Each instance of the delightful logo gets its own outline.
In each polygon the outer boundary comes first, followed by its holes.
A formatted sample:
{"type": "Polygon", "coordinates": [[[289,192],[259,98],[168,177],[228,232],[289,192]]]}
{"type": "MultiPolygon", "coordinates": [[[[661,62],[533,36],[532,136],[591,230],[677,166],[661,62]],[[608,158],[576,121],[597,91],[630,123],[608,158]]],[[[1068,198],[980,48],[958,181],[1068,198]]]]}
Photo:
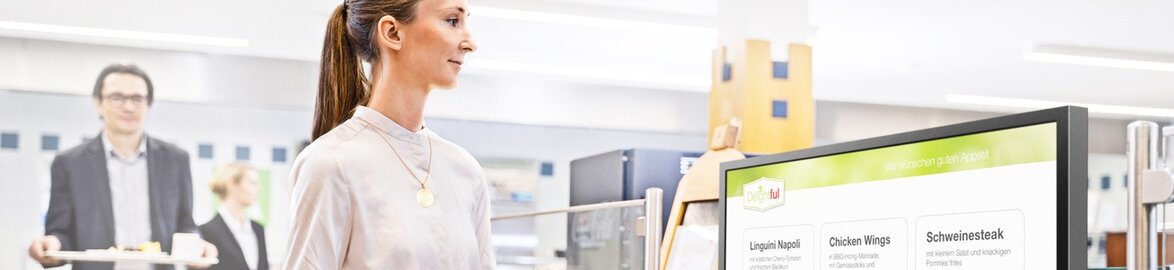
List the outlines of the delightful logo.
{"type": "Polygon", "coordinates": [[[744,207],[746,209],[761,211],[763,212],[784,204],[783,192],[785,189],[785,184],[783,180],[763,177],[759,179],[743,185],[744,207]]]}

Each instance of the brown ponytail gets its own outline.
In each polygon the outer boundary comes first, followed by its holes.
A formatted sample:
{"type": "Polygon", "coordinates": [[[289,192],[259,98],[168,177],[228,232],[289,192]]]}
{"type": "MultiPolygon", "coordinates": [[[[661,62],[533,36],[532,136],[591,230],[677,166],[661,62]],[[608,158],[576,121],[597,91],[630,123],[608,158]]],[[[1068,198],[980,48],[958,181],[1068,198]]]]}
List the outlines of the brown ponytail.
{"type": "Polygon", "coordinates": [[[370,95],[369,90],[369,82],[363,71],[361,61],[373,62],[379,54],[372,40],[373,29],[380,18],[389,15],[404,23],[410,23],[414,16],[415,3],[420,0],[345,0],[333,12],[328,22],[322,54],[320,75],[312,135],[312,141],[316,139],[347,120],[352,115],[357,106],[366,104],[370,95]]]}
{"type": "Polygon", "coordinates": [[[353,52],[351,43],[348,37],[346,7],[344,3],[336,8],[329,20],[324,41],[321,62],[320,76],[312,135],[312,141],[316,139],[349,118],[357,106],[365,103],[368,96],[365,77],[362,70],[358,56],[353,52]]]}

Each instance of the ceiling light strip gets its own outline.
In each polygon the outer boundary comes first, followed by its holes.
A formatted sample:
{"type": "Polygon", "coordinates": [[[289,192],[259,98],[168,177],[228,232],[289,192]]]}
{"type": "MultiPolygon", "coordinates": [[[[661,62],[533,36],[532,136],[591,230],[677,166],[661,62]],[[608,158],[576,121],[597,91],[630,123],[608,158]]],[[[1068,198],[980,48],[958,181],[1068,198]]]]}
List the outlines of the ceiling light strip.
{"type": "Polygon", "coordinates": [[[964,104],[1019,108],[1034,109],[1041,109],[1064,106],[1078,106],[1088,108],[1090,112],[1095,113],[1142,116],[1167,117],[1174,118],[1174,109],[1113,105],[1052,101],[1008,98],[951,94],[946,96],[947,102],[964,104]]]}
{"type": "Polygon", "coordinates": [[[0,30],[5,30],[62,35],[82,36],[158,42],[176,43],[196,45],[228,47],[246,47],[251,43],[245,39],[190,35],[135,31],[98,28],[70,26],[4,21],[0,21],[0,30]]]}
{"type": "Polygon", "coordinates": [[[696,78],[688,76],[642,72],[629,72],[567,66],[547,65],[485,59],[477,59],[468,63],[471,68],[515,72],[595,79],[648,83],[654,85],[674,87],[696,91],[702,91],[709,88],[711,81],[707,78],[696,78]]]}
{"type": "Polygon", "coordinates": [[[1155,71],[1174,72],[1174,63],[1124,59],[1119,58],[1101,57],[1069,54],[1038,52],[1029,52],[1023,55],[1024,60],[1039,62],[1055,63],[1105,67],[1155,71]]]}
{"type": "Polygon", "coordinates": [[[471,14],[475,16],[483,16],[506,19],[559,24],[626,30],[639,30],[658,33],[669,33],[712,36],[716,38],[718,32],[716,28],[680,25],[639,21],[615,19],[596,17],[529,11],[488,7],[473,7],[471,14]]]}

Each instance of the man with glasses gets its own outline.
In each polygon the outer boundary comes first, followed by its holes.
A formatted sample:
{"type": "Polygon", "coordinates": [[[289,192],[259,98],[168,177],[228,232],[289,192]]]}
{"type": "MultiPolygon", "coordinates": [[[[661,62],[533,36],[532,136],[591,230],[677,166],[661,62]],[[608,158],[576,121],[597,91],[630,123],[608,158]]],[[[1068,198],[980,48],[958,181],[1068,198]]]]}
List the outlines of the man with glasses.
{"type": "MultiPolygon", "coordinates": [[[[51,191],[49,207],[45,222],[45,235],[31,243],[29,250],[30,256],[46,267],[60,266],[65,263],[45,255],[47,252],[63,250],[74,251],[109,248],[113,246],[135,247],[148,242],[159,242],[164,253],[170,251],[172,234],[178,232],[195,233],[197,229],[192,217],[192,193],[189,157],[188,153],[172,144],[145,135],[142,124],[154,99],[153,85],[145,72],[133,65],[114,64],[107,67],[100,73],[93,89],[93,100],[104,127],[98,137],[64,151],[55,157],[51,167],[51,191]]],[[[147,265],[75,262],[73,270],[151,268],[147,265]]],[[[205,241],[203,257],[216,258],[217,252],[215,247],[205,241]]]]}

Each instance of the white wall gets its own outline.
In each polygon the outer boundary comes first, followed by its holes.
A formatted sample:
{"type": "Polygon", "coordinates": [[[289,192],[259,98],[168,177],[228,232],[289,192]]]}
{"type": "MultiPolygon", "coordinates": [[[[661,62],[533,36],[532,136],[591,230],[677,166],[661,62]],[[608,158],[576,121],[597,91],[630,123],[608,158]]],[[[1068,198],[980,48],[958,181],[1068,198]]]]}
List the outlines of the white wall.
{"type": "MultiPolygon", "coordinates": [[[[996,117],[1006,114],[997,113],[896,106],[824,101],[817,101],[816,138],[817,144],[850,141],[885,135],[996,117]]],[[[1131,121],[1111,119],[1094,119],[1089,120],[1089,153],[1125,155],[1126,125],[1131,121]]]]}
{"type": "MultiPolygon", "coordinates": [[[[309,113],[294,111],[253,109],[171,102],[157,102],[149,112],[146,128],[148,135],[178,144],[192,155],[194,202],[194,217],[198,224],[209,220],[216,210],[211,209],[212,196],[206,185],[214,166],[235,160],[235,146],[240,145],[251,146],[250,163],[272,172],[271,197],[271,221],[269,225],[269,245],[279,252],[285,244],[281,233],[288,227],[286,220],[287,184],[288,164],[271,162],[272,147],[284,147],[292,153],[298,141],[307,136],[309,113]],[[201,160],[196,157],[198,143],[209,143],[215,146],[213,160],[201,160]]],[[[47,207],[49,187],[49,165],[55,152],[41,152],[41,134],[59,135],[61,151],[80,144],[84,137],[94,137],[101,128],[89,96],[36,93],[0,90],[0,130],[20,133],[20,148],[18,152],[0,151],[0,186],[0,198],[3,202],[3,212],[11,216],[0,231],[0,269],[35,269],[39,266],[27,259],[26,250],[28,243],[43,232],[43,215],[47,207]]]]}
{"type": "MultiPolygon", "coordinates": [[[[210,218],[212,195],[203,187],[214,166],[232,161],[235,145],[251,145],[253,160],[269,160],[270,147],[283,146],[290,150],[291,161],[295,143],[307,137],[317,77],[317,63],[311,62],[94,45],[0,37],[0,89],[15,89],[0,94],[0,129],[21,132],[22,152],[0,154],[13,162],[0,165],[16,173],[0,177],[30,179],[26,181],[3,181],[1,196],[10,190],[20,194],[4,197],[23,224],[12,224],[19,229],[0,233],[0,263],[0,269],[11,269],[9,262],[33,265],[21,251],[42,230],[38,216],[47,205],[48,165],[54,153],[39,152],[41,133],[59,134],[62,149],[79,144],[83,136],[93,136],[99,127],[88,97],[98,70],[114,62],[135,63],[149,72],[156,87],[157,102],[149,116],[148,133],[175,142],[195,156],[199,143],[213,143],[217,157],[210,161],[192,159],[197,223],[210,218]],[[24,203],[31,201],[39,202],[33,207],[24,203]]],[[[567,206],[567,165],[571,159],[621,148],[636,147],[697,150],[705,146],[705,94],[554,81],[536,76],[495,72],[467,72],[456,90],[435,92],[425,113],[431,127],[480,156],[554,161],[556,176],[540,184],[535,200],[539,209],[567,206]]],[[[284,189],[286,164],[267,165],[274,171],[269,244],[274,255],[284,248],[285,221],[287,196],[284,189]]],[[[551,239],[540,246],[547,251],[563,247],[565,220],[544,220],[540,239],[551,239]]]]}
{"type": "MultiPolygon", "coordinates": [[[[158,100],[270,108],[308,110],[312,108],[317,85],[318,69],[317,62],[129,48],[24,39],[0,38],[0,89],[11,89],[85,95],[91,92],[95,78],[103,67],[115,62],[135,63],[148,72],[156,87],[158,100]]],[[[548,77],[481,70],[464,71],[457,89],[435,92],[425,114],[431,117],[564,127],[618,129],[640,131],[695,134],[706,134],[706,94],[602,85],[590,81],[572,82],[552,80],[548,77]]]]}
{"type": "MultiPolygon", "coordinates": [[[[197,224],[210,218],[214,210],[210,208],[212,197],[205,184],[215,165],[232,161],[236,145],[249,145],[252,149],[252,162],[262,168],[273,170],[270,225],[266,228],[271,260],[280,263],[285,245],[288,215],[288,163],[270,163],[270,147],[281,146],[290,150],[290,161],[297,142],[308,138],[311,116],[309,111],[252,108],[163,101],[154,104],[149,114],[146,129],[149,134],[176,143],[193,155],[193,173],[197,224]],[[215,159],[210,161],[195,158],[198,143],[212,143],[215,147],[215,159]]],[[[47,205],[49,171],[48,166],[54,154],[40,151],[40,135],[46,133],[60,135],[62,150],[79,144],[84,136],[93,136],[100,128],[88,96],[0,90],[0,131],[20,133],[20,152],[0,152],[0,201],[9,218],[0,229],[0,269],[38,269],[39,265],[27,259],[26,249],[29,242],[43,232],[42,217],[47,205]]],[[[427,118],[428,125],[441,135],[465,147],[476,157],[519,158],[554,162],[556,175],[540,180],[535,197],[536,206],[541,209],[567,206],[569,161],[576,158],[620,148],[639,147],[670,149],[697,150],[705,145],[704,135],[698,135],[509,124],[436,118],[427,118]]],[[[539,225],[540,248],[546,254],[565,245],[565,219],[543,219],[539,225]]]]}
{"type": "MultiPolygon", "coordinates": [[[[0,84],[0,88],[85,95],[91,91],[94,79],[102,67],[113,62],[138,63],[153,76],[160,100],[232,105],[241,107],[309,111],[313,103],[318,68],[315,62],[129,48],[22,39],[0,38],[0,84]]],[[[463,75],[457,89],[434,93],[425,112],[428,117],[559,127],[620,130],[697,135],[707,133],[707,94],[602,85],[588,81],[577,83],[555,80],[542,76],[502,72],[470,70],[463,75]]],[[[850,140],[1002,115],[998,113],[863,104],[819,100],[817,106],[817,142],[824,143],[850,140]]],[[[1126,120],[1097,120],[1092,122],[1094,136],[1092,152],[1124,152],[1124,147],[1114,141],[1123,140],[1126,120]]],[[[815,90],[818,96],[822,89],[817,84],[815,90]]]]}
{"type": "MultiPolygon", "coordinates": [[[[62,149],[79,144],[83,136],[94,136],[99,124],[88,97],[96,73],[110,62],[135,62],[148,69],[156,83],[159,101],[149,114],[148,133],[176,143],[195,156],[198,143],[213,143],[217,157],[209,162],[193,158],[198,223],[211,217],[211,193],[202,188],[214,165],[232,161],[235,145],[251,145],[254,163],[274,171],[269,244],[275,261],[284,248],[288,198],[285,180],[288,164],[270,164],[270,147],[287,147],[291,160],[296,143],[308,137],[310,113],[316,79],[316,64],[311,62],[125,48],[41,41],[0,38],[0,88],[20,91],[0,90],[0,131],[19,131],[22,146],[20,152],[0,151],[0,208],[13,217],[0,227],[0,269],[24,269],[37,267],[25,255],[26,244],[41,233],[41,216],[47,203],[48,165],[54,154],[39,151],[41,133],[60,135],[62,149]]],[[[457,89],[435,93],[426,112],[429,126],[479,157],[514,158],[554,162],[556,175],[539,181],[535,202],[539,210],[567,206],[570,160],[615,149],[636,147],[701,151],[705,144],[707,94],[557,82],[534,76],[488,72],[466,73],[457,89]]],[[[847,141],[997,116],[992,113],[817,101],[817,145],[847,141]]],[[[1090,124],[1090,153],[1124,154],[1124,120],[1093,120],[1090,124]]],[[[565,246],[565,218],[542,219],[539,224],[540,256],[565,246]]]]}

